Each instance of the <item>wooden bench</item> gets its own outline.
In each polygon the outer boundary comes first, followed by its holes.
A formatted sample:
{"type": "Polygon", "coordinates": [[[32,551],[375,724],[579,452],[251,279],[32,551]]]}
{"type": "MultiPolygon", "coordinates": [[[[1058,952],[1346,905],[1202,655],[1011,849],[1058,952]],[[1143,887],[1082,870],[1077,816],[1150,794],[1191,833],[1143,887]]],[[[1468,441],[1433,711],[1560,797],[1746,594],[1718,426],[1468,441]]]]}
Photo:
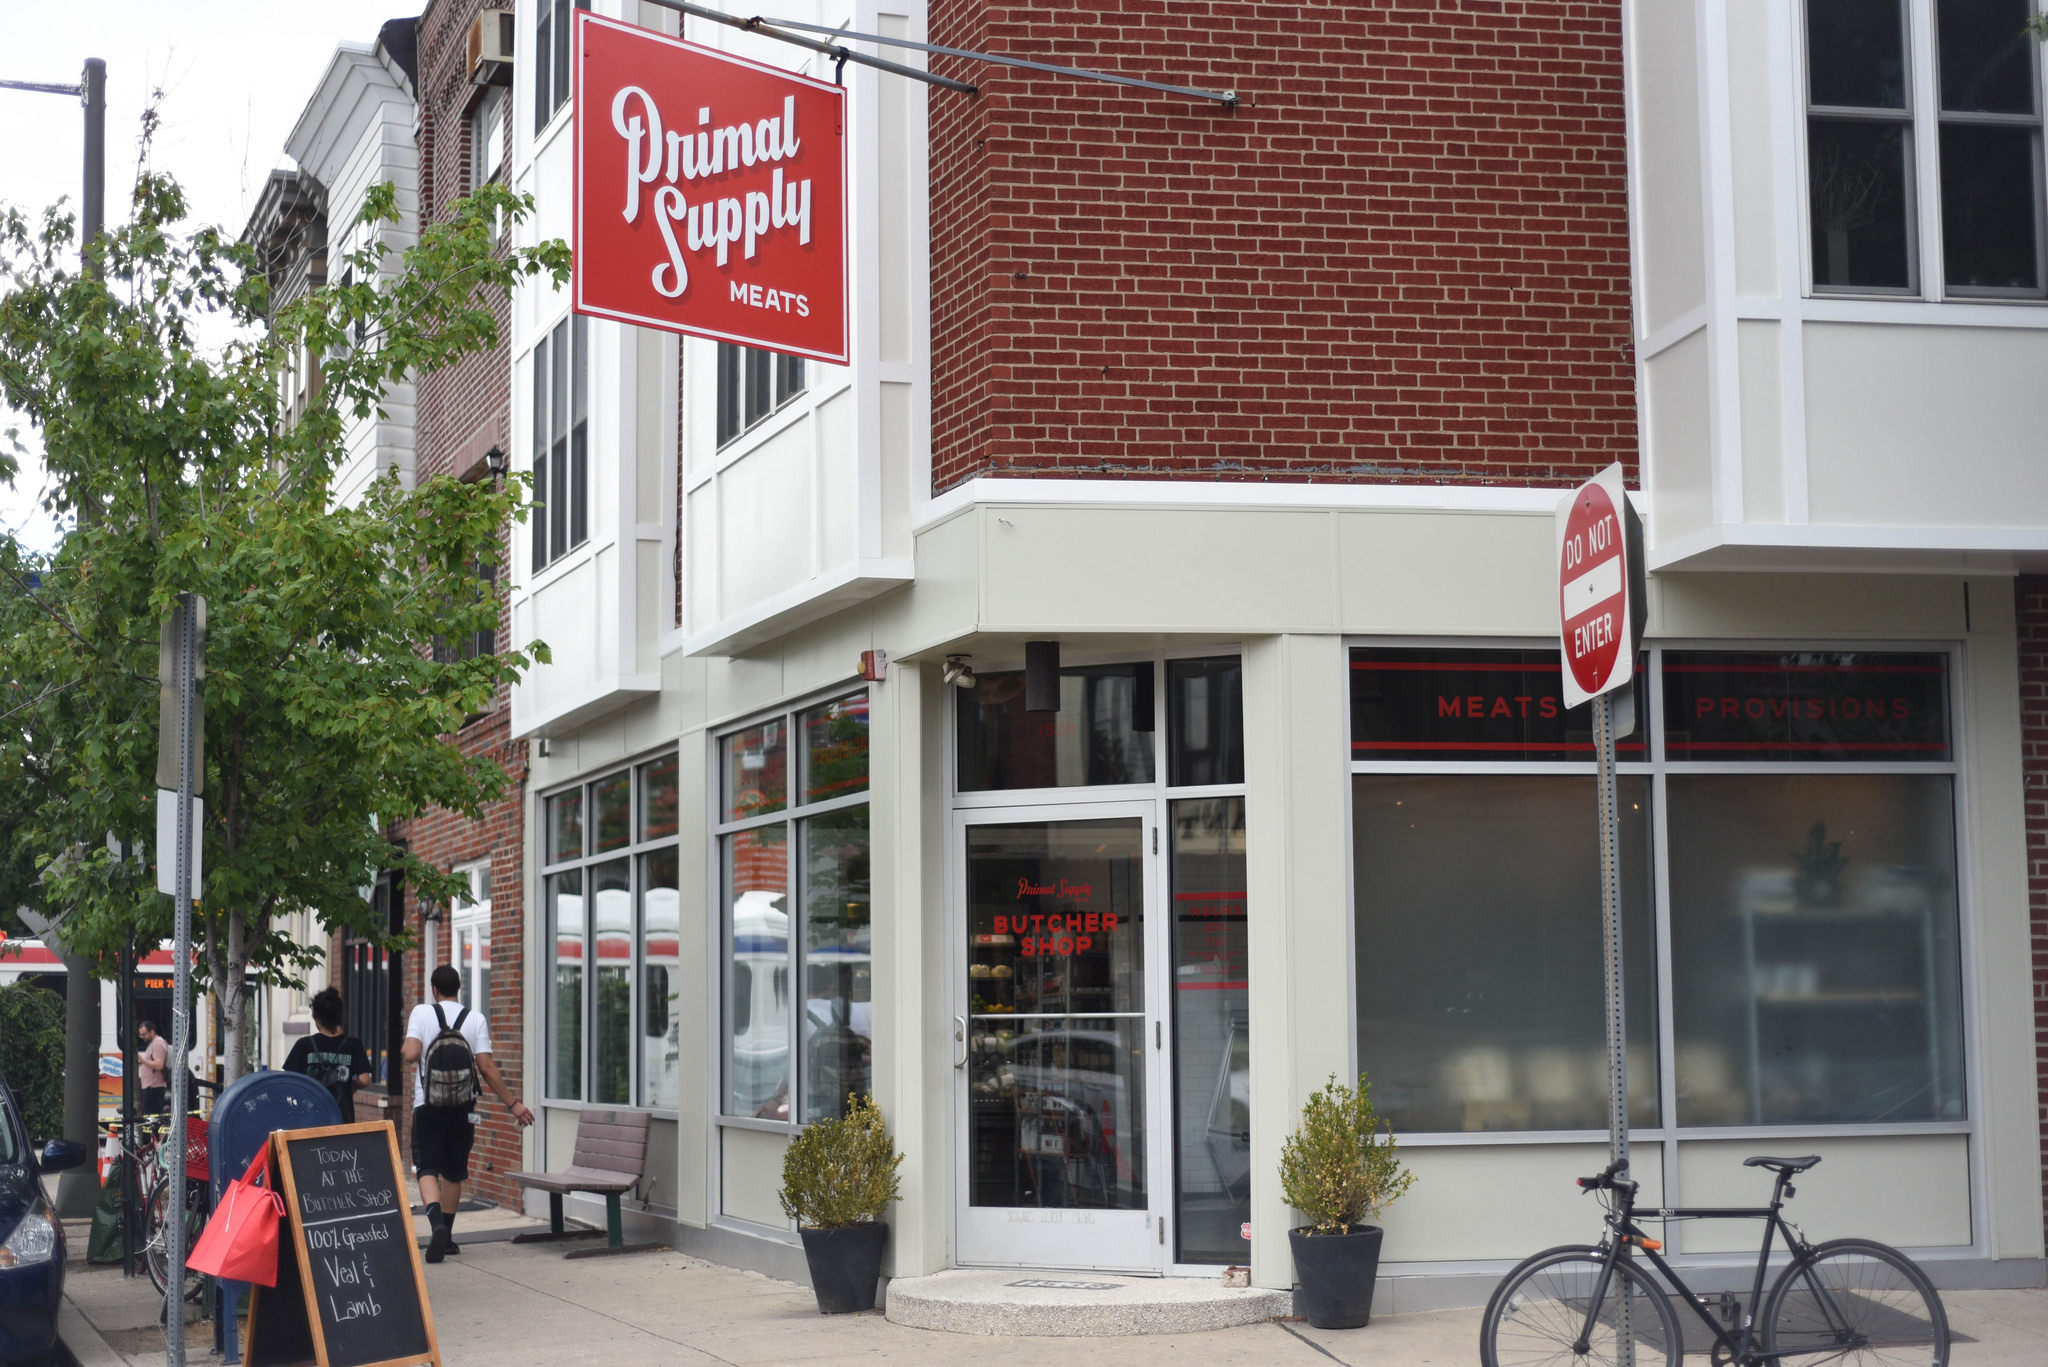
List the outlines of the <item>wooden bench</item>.
{"type": "Polygon", "coordinates": [[[575,1251],[565,1256],[574,1257],[654,1249],[664,1245],[649,1243],[630,1245],[623,1243],[621,1196],[636,1187],[643,1178],[651,1117],[645,1112],[584,1109],[579,1115],[571,1163],[566,1170],[555,1172],[515,1172],[509,1176],[523,1187],[549,1192],[551,1231],[514,1236],[514,1244],[593,1236],[597,1231],[564,1229],[563,1195],[574,1192],[604,1195],[606,1202],[606,1248],[575,1251]]]}

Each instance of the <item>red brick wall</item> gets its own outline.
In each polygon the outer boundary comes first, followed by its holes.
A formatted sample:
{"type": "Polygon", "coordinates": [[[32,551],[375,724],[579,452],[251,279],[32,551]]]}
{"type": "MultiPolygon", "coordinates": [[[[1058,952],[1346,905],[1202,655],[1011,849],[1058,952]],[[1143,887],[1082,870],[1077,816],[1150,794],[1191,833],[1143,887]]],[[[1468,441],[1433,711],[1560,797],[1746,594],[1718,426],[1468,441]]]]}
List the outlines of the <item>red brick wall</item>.
{"type": "Polygon", "coordinates": [[[931,94],[934,490],[980,475],[1431,482],[1573,482],[1617,459],[1633,466],[1635,437],[1627,249],[1619,10],[1613,3],[1379,0],[1350,4],[1043,0],[1028,7],[936,0],[931,40],[1240,93],[1235,113],[1205,103],[937,58],[936,68],[980,84],[979,97],[931,94]]]}
{"type": "MultiPolygon", "coordinates": [[[[400,833],[415,854],[443,869],[487,858],[492,862],[490,1010],[494,1059],[514,1095],[522,1093],[524,996],[523,839],[527,746],[510,740],[508,700],[502,692],[493,709],[469,723],[456,738],[465,754],[491,756],[503,765],[512,783],[507,799],[484,810],[479,821],[439,810],[407,824],[400,833]]],[[[420,177],[423,222],[430,222],[473,188],[470,112],[483,90],[468,83],[466,41],[470,22],[484,0],[436,0],[418,20],[420,177]]],[[[476,474],[489,445],[510,448],[509,302],[496,302],[500,344],[418,381],[416,479],[476,474]]],[[[495,1098],[487,1095],[478,1108],[484,1117],[471,1163],[471,1194],[515,1205],[521,1196],[501,1175],[524,1167],[517,1129],[495,1098]]],[[[417,953],[405,959],[405,999],[409,1007],[428,998],[425,978],[432,968],[417,953]]],[[[407,922],[424,946],[423,908],[408,891],[407,922]]],[[[452,935],[445,919],[436,928],[437,958],[447,963],[452,935]]],[[[509,614],[500,614],[500,642],[509,636],[509,614]]],[[[520,538],[514,532],[507,537],[508,554],[520,538]]]]}
{"type": "MultiPolygon", "coordinates": [[[[2048,1164],[2048,576],[2021,576],[2017,582],[2022,721],[2023,803],[2027,853],[2028,894],[2034,974],[2037,1063],[2044,1164],[2048,1164]]],[[[2044,1219],[2048,1219],[2048,1188],[2044,1188],[2044,1219]]]]}
{"type": "MultiPolygon", "coordinates": [[[[436,0],[418,20],[420,194],[423,223],[444,215],[451,202],[470,193],[474,176],[469,115],[484,89],[470,85],[466,68],[468,27],[473,16],[486,7],[482,0],[436,0]]],[[[457,365],[422,377],[417,390],[418,473],[471,473],[493,443],[509,452],[509,301],[500,298],[494,307],[501,341],[496,348],[471,355],[457,365]]],[[[509,140],[511,119],[504,122],[509,140]]]]}

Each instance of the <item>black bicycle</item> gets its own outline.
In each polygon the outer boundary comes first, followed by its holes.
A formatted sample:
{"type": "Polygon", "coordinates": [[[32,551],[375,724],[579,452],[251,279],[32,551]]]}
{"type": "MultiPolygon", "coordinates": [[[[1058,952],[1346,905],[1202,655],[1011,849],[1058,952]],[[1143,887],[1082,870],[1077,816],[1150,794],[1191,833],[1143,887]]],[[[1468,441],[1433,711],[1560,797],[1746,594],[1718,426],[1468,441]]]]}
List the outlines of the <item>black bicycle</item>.
{"type": "Polygon", "coordinates": [[[1781,1363],[1910,1364],[1914,1367],[1948,1367],[1949,1331],[1941,1300],[1921,1269],[1896,1249],[1864,1239],[1841,1239],[1813,1246],[1779,1212],[1795,1191],[1790,1179],[1821,1162],[1817,1155],[1797,1158],[1751,1157],[1744,1164],[1777,1173],[1771,1200],[1765,1208],[1676,1208],[1636,1211],[1637,1186],[1616,1163],[1597,1176],[1577,1179],[1582,1190],[1604,1192],[1607,1232],[1599,1246],[1560,1246],[1532,1256],[1508,1274],[1493,1293],[1481,1325],[1483,1367],[1618,1363],[1624,1343],[1633,1343],[1636,1364],[1678,1367],[1686,1348],[1674,1302],[1634,1260],[1639,1250],[1710,1331],[1693,1351],[1708,1353],[1713,1367],[1769,1367],[1781,1363]],[[1734,1295],[1715,1297],[1716,1310],[1694,1293],[1660,1254],[1661,1244],[1636,1224],[1639,1213],[1644,1219],[1762,1219],[1767,1226],[1747,1307],[1734,1295]],[[1781,1234],[1792,1258],[1765,1292],[1773,1243],[1781,1234]]]}

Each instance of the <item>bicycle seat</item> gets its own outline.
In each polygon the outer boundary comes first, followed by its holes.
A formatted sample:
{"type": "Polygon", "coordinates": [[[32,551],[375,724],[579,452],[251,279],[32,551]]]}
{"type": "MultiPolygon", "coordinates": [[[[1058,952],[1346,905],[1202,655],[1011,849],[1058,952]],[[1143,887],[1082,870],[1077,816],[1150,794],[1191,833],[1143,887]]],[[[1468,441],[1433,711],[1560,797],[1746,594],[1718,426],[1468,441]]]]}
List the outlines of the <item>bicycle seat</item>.
{"type": "Polygon", "coordinates": [[[1787,1176],[1807,1170],[1815,1166],[1822,1160],[1817,1154],[1802,1157],[1788,1158],[1761,1156],[1750,1157],[1744,1160],[1744,1166],[1763,1168],[1775,1171],[1787,1176]]]}

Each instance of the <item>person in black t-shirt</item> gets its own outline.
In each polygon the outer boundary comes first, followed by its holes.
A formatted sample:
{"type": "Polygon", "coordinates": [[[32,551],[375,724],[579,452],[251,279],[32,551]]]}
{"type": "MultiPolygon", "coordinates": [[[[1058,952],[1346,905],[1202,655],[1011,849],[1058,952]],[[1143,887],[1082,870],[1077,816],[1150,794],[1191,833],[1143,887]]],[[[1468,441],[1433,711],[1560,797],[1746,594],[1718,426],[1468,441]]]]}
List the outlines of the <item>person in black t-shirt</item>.
{"type": "Polygon", "coordinates": [[[327,1087],[340,1106],[343,1123],[354,1123],[353,1095],[357,1087],[373,1082],[371,1061],[364,1046],[356,1037],[344,1034],[344,1002],[339,992],[331,986],[315,995],[310,1005],[316,1032],[297,1041],[283,1064],[284,1070],[306,1074],[327,1087]]]}

